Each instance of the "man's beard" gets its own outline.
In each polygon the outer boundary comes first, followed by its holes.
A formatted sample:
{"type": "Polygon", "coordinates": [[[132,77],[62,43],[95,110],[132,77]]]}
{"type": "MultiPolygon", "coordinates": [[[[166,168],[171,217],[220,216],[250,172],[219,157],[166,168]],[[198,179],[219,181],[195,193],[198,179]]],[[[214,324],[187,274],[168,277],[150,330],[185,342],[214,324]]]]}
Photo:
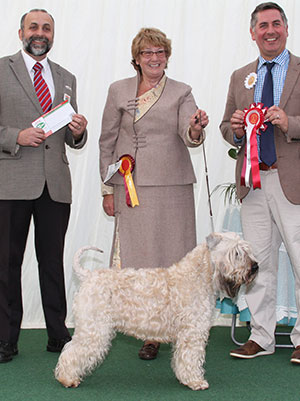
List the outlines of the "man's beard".
{"type": "Polygon", "coordinates": [[[52,42],[50,42],[48,38],[37,36],[33,36],[28,39],[23,38],[22,43],[23,41],[23,46],[24,50],[31,54],[35,56],[41,56],[48,53],[52,46],[52,42]],[[37,45],[32,43],[35,41],[39,41],[43,42],[42,45],[37,45]]]}

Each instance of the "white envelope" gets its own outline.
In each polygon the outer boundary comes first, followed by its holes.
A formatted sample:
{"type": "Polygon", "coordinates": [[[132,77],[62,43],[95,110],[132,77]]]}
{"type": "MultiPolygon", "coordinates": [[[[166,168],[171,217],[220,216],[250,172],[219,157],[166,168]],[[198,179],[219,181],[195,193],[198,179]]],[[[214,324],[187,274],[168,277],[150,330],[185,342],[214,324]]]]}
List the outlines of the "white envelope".
{"type": "Polygon", "coordinates": [[[119,169],[122,163],[122,160],[119,160],[119,161],[115,163],[108,166],[108,168],[106,176],[104,180],[104,183],[106,183],[119,169]]]}
{"type": "Polygon", "coordinates": [[[75,111],[67,99],[51,110],[32,122],[32,126],[35,128],[39,128],[43,129],[47,137],[60,129],[72,121],[72,116],[77,113],[75,111]]]}

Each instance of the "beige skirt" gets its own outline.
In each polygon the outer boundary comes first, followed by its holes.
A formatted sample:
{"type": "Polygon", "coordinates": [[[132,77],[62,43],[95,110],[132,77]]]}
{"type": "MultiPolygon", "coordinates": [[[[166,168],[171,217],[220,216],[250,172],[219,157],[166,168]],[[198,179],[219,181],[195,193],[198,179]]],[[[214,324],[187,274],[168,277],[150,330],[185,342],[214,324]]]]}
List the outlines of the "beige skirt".
{"type": "Polygon", "coordinates": [[[115,228],[111,259],[111,266],[140,268],[155,267],[167,267],[178,261],[196,246],[195,210],[193,184],[177,186],[136,187],[138,197],[140,205],[133,208],[127,206],[125,198],[125,190],[123,185],[114,185],[115,215],[115,228]]]}

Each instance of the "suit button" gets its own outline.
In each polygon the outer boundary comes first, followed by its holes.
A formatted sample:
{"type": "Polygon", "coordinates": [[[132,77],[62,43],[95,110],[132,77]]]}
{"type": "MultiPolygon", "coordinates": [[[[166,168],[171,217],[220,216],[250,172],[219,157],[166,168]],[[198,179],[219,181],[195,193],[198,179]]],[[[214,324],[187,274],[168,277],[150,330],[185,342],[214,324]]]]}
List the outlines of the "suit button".
{"type": "Polygon", "coordinates": [[[45,146],[46,149],[50,149],[50,146],[49,145],[45,145],[45,146]]]}

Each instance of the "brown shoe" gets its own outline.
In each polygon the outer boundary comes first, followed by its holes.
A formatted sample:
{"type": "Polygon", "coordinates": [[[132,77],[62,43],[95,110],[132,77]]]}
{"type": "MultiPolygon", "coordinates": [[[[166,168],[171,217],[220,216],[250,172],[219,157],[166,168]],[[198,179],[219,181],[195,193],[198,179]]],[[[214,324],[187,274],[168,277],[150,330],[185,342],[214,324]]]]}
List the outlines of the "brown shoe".
{"type": "Polygon", "coordinates": [[[295,363],[300,364],[300,345],[298,346],[297,346],[291,356],[291,360],[289,360],[293,363],[295,363]]]}
{"type": "MultiPolygon", "coordinates": [[[[249,359],[264,355],[269,355],[274,353],[274,351],[267,351],[262,348],[255,342],[251,340],[248,340],[244,345],[230,352],[230,356],[238,358],[249,359]]],[[[299,358],[300,356],[300,350],[299,352],[299,358]]],[[[300,359],[299,362],[300,364],[300,359]]]]}
{"type": "Polygon", "coordinates": [[[144,343],[144,344],[141,349],[140,349],[138,354],[141,359],[146,360],[151,360],[156,358],[157,356],[160,345],[159,343],[144,343]]]}

